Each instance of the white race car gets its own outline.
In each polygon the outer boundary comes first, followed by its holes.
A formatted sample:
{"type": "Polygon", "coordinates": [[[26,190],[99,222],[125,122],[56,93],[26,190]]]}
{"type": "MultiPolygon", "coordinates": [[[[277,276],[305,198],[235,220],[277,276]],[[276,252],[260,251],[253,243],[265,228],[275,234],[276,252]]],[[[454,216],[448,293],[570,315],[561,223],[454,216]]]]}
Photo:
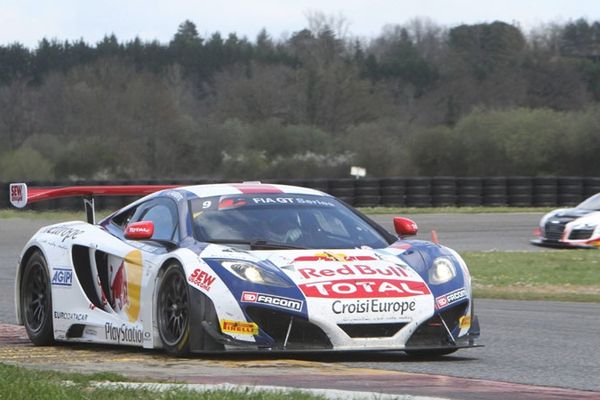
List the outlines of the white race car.
{"type": "Polygon", "coordinates": [[[534,230],[534,235],[538,237],[530,242],[533,244],[541,246],[565,248],[596,248],[600,246],[600,192],[582,202],[574,208],[566,209],[557,209],[547,214],[541,219],[539,227],[534,230]]]}
{"type": "Polygon", "coordinates": [[[254,182],[180,187],[134,186],[89,186],[54,188],[29,188],[24,184],[10,185],[11,203],[19,208],[34,201],[77,195],[147,195],[95,224],[92,201],[87,200],[88,222],[74,221],[43,227],[27,243],[20,257],[16,279],[17,317],[33,343],[45,346],[56,341],[117,344],[162,349],[173,355],[220,351],[311,351],[402,350],[412,354],[442,355],[476,345],[480,327],[473,312],[471,278],[464,261],[456,252],[437,243],[402,239],[417,232],[413,221],[396,217],[393,222],[400,239],[332,196],[312,189],[254,182]]]}

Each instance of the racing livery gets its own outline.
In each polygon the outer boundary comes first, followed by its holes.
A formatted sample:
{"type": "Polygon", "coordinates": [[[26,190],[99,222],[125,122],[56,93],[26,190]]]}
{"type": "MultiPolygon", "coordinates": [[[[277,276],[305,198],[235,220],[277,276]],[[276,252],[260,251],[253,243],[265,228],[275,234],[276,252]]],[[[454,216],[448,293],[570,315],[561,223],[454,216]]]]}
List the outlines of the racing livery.
{"type": "Polygon", "coordinates": [[[547,214],[541,219],[539,227],[535,229],[534,235],[538,237],[530,242],[533,244],[541,246],[565,248],[598,248],[600,245],[600,192],[582,202],[574,208],[566,209],[557,209],[547,214]]]}
{"type": "Polygon", "coordinates": [[[394,218],[396,237],[354,209],[325,193],[305,188],[251,182],[180,187],[136,186],[73,187],[41,189],[13,183],[10,189],[11,203],[18,207],[45,199],[77,195],[81,196],[148,194],[95,224],[93,212],[88,212],[88,222],[70,221],[41,228],[27,243],[19,259],[16,280],[17,317],[34,344],[47,345],[57,341],[103,343],[163,349],[173,355],[203,352],[240,351],[318,351],[403,350],[410,354],[444,355],[462,348],[478,346],[479,324],[473,310],[471,279],[466,264],[456,252],[437,243],[405,239],[418,231],[415,223],[405,218],[394,218]]]}

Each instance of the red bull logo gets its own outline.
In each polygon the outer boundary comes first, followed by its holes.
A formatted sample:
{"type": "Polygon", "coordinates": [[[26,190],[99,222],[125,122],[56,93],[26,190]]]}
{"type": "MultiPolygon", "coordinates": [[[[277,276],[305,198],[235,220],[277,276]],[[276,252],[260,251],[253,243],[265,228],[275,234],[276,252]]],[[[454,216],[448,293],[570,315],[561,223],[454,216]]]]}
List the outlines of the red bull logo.
{"type": "Polygon", "coordinates": [[[126,255],[125,259],[121,263],[114,274],[112,280],[111,287],[113,306],[116,311],[124,311],[130,322],[136,322],[139,318],[141,293],[142,265],[141,251],[135,250],[126,255]]]}

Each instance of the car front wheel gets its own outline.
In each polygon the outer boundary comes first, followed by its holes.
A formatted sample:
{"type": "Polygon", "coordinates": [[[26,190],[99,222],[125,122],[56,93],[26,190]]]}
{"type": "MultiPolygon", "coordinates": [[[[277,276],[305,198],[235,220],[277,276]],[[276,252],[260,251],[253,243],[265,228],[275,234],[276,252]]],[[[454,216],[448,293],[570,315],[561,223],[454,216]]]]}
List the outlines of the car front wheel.
{"type": "Polygon", "coordinates": [[[178,264],[171,264],[166,268],[159,285],[157,300],[157,318],[159,335],[166,352],[172,355],[179,356],[183,356],[188,354],[190,349],[190,304],[186,279],[182,270],[178,264]]]}
{"type": "Polygon", "coordinates": [[[20,288],[21,290],[20,302],[22,317],[27,334],[31,341],[36,345],[53,345],[52,300],[50,282],[47,264],[43,255],[37,250],[29,259],[23,271],[20,288]]]}

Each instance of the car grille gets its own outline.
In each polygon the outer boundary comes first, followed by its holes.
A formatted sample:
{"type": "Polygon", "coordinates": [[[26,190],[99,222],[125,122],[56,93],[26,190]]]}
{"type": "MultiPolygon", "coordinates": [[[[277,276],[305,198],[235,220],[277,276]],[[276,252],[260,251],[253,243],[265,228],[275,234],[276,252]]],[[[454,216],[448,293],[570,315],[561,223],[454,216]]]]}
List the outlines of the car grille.
{"type": "Polygon", "coordinates": [[[386,337],[390,337],[394,335],[407,324],[405,323],[381,323],[377,324],[337,324],[346,334],[352,338],[386,337]]]}
{"type": "Polygon", "coordinates": [[[576,229],[572,230],[569,236],[569,239],[574,240],[582,240],[589,239],[592,235],[594,231],[594,229],[576,229]]]}
{"type": "Polygon", "coordinates": [[[564,231],[566,224],[571,220],[549,220],[544,227],[545,239],[550,240],[556,241],[560,240],[564,231]]]}
{"type": "MultiPolygon", "coordinates": [[[[285,349],[330,349],[333,347],[327,335],[317,326],[306,320],[296,317],[293,322],[291,331],[290,331],[285,349]]],[[[285,342],[288,331],[291,315],[286,313],[266,309],[257,307],[247,307],[246,311],[250,318],[267,334],[275,340],[277,346],[282,347],[285,342]]]]}

